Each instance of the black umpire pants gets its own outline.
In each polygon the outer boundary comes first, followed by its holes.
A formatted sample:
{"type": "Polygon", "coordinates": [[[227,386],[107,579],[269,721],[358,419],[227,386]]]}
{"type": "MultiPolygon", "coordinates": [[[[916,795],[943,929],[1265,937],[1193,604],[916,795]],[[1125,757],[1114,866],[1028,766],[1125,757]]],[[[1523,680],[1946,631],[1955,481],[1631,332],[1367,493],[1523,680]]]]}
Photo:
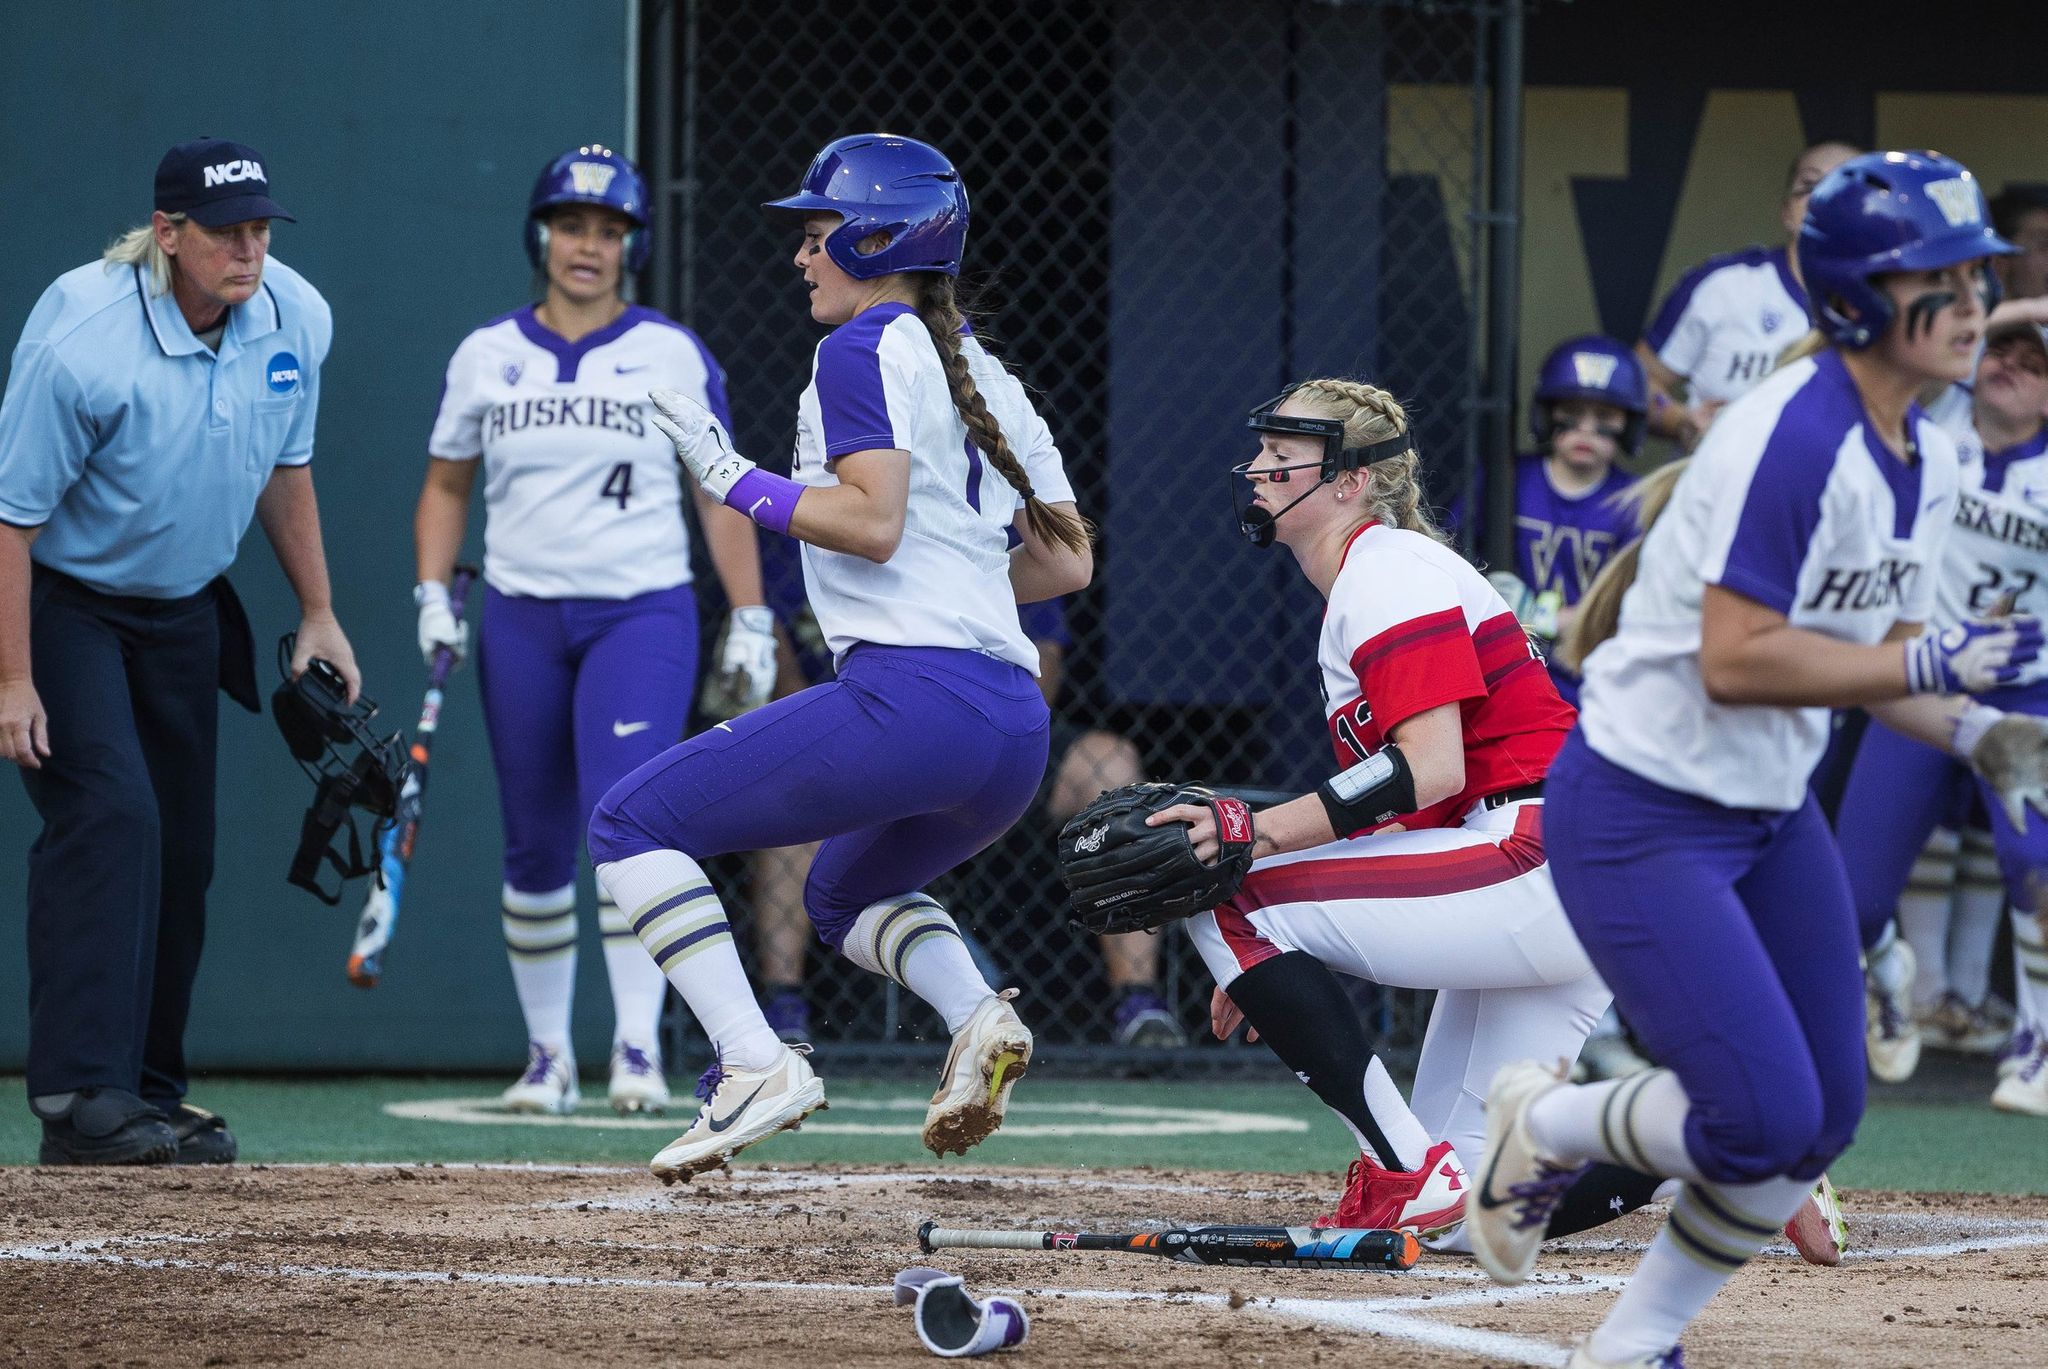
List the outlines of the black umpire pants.
{"type": "Polygon", "coordinates": [[[228,669],[237,693],[255,693],[246,619],[224,578],[193,596],[166,600],[104,595],[67,576],[37,566],[31,585],[32,678],[48,716],[51,755],[38,770],[20,771],[44,825],[29,854],[27,927],[30,1028],[26,1085],[31,1098],[91,1086],[119,1087],[167,1109],[183,1097],[187,1083],[183,1039],[204,937],[205,897],[213,869],[218,708],[215,696],[223,681],[223,632],[231,637],[228,669]]]}

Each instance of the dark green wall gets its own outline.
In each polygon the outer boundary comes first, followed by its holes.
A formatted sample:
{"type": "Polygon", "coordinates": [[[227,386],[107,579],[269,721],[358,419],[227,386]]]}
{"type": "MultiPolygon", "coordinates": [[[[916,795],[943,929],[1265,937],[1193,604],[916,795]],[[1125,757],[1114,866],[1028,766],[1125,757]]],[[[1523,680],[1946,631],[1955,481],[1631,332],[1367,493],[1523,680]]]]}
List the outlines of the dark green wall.
{"type": "MultiPolygon", "coordinates": [[[[148,217],[154,163],[170,144],[203,134],[236,138],[261,151],[276,195],[300,220],[277,226],[272,248],[324,292],[336,316],[314,463],[339,613],[389,725],[411,727],[423,678],[412,632],[410,520],[444,363],[465,331],[524,301],[529,274],[519,245],[524,201],[538,167],[562,148],[592,139],[625,146],[627,0],[436,5],[366,0],[339,7],[224,2],[200,8],[132,4],[46,7],[39,23],[8,22],[0,63],[0,331],[9,353],[32,303],[54,276],[95,256],[111,235],[148,217]]],[[[470,673],[450,687],[421,852],[385,985],[367,994],[348,987],[342,971],[358,897],[331,911],[282,880],[311,788],[290,761],[270,719],[223,707],[220,824],[209,939],[189,1040],[195,1067],[519,1065],[523,1038],[497,924],[500,842],[495,793],[470,673]]],[[[37,822],[11,766],[0,777],[0,1069],[18,1069],[25,1050],[24,861],[37,822]]],[[[274,676],[271,643],[297,620],[291,598],[259,531],[253,529],[233,576],[252,613],[266,688],[274,676]]],[[[587,925],[578,1016],[586,1058],[602,1060],[611,1028],[594,925],[587,925]]]]}

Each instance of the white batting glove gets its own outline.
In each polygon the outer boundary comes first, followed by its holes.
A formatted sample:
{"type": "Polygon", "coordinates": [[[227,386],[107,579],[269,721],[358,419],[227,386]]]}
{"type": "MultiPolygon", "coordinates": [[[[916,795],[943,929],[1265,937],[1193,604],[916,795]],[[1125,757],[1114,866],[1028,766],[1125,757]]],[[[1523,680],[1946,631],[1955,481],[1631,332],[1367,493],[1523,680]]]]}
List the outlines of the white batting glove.
{"type": "Polygon", "coordinates": [[[470,625],[458,621],[453,612],[448,584],[437,581],[425,581],[416,586],[414,595],[418,610],[417,639],[424,662],[431,668],[437,651],[444,646],[452,650],[458,665],[466,656],[470,625]]]}
{"type": "Polygon", "coordinates": [[[709,494],[724,504],[731,489],[756,464],[736,452],[729,434],[711,411],[687,395],[673,389],[652,390],[649,396],[657,411],[649,419],[671,442],[677,459],[709,494]]]}
{"type": "Polygon", "coordinates": [[[728,620],[721,656],[720,671],[727,678],[730,695],[742,703],[741,712],[749,711],[766,703],[772,693],[777,672],[777,646],[772,612],[762,605],[733,608],[728,620]]]}

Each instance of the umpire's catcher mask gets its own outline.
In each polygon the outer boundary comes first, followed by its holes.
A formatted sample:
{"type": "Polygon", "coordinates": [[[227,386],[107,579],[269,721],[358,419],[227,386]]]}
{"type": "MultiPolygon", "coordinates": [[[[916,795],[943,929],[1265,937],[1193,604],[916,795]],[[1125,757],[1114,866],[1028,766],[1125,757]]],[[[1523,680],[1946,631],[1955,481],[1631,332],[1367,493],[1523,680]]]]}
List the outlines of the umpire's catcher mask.
{"type": "Polygon", "coordinates": [[[1357,448],[1344,446],[1344,421],[1333,418],[1277,415],[1276,411],[1300,386],[1295,384],[1253,410],[1245,423],[1252,431],[1314,437],[1323,441],[1324,449],[1321,461],[1270,468],[1266,474],[1272,484],[1288,483],[1293,471],[1316,470],[1319,477],[1302,493],[1275,513],[1256,504],[1248,476],[1252,461],[1231,467],[1232,499],[1239,532],[1258,548],[1271,546],[1277,521],[1321,486],[1346,471],[1362,469],[1376,461],[1400,455],[1414,447],[1413,435],[1405,433],[1357,448]]]}
{"type": "Polygon", "coordinates": [[[303,819],[299,843],[287,876],[288,882],[312,892],[329,906],[339,904],[344,881],[375,870],[381,833],[392,821],[409,765],[401,733],[379,739],[367,725],[376,712],[376,703],[364,697],[348,704],[346,682],[329,662],[316,658],[296,680],[289,673],[297,635],[289,632],[279,642],[279,666],[283,679],[271,698],[274,716],[292,754],[316,785],[316,794],[303,819]],[[375,817],[366,850],[349,809],[361,808],[375,817]],[[339,877],[331,893],[318,882],[322,860],[333,866],[339,877]],[[335,840],[345,823],[348,837],[345,856],[335,840]]]}

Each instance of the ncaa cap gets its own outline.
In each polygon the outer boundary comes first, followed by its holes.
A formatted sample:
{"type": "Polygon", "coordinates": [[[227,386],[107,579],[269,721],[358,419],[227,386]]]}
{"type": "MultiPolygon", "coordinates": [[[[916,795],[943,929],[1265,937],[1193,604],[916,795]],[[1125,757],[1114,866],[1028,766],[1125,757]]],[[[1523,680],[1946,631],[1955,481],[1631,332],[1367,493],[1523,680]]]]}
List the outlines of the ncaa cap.
{"type": "Polygon", "coordinates": [[[269,184],[262,160],[253,148],[227,140],[204,138],[175,145],[162,157],[155,174],[155,209],[168,213],[183,212],[205,227],[216,228],[256,219],[297,220],[269,197],[269,184]]]}

